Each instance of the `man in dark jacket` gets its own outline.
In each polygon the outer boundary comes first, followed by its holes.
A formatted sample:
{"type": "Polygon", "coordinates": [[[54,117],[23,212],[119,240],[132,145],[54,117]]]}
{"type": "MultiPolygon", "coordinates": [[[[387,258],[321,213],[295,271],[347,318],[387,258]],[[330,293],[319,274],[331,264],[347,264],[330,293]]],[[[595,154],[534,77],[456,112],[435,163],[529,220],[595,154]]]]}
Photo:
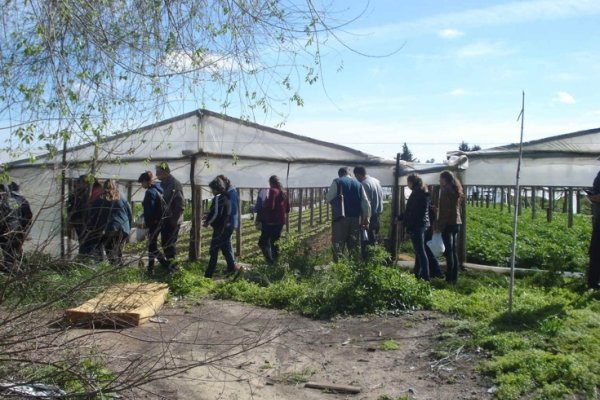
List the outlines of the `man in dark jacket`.
{"type": "Polygon", "coordinates": [[[141,174],[138,180],[146,191],[142,204],[143,206],[143,212],[142,216],[144,221],[144,225],[148,231],[148,262],[147,271],[149,275],[154,275],[154,270],[155,260],[158,259],[162,266],[168,270],[169,265],[163,254],[159,251],[157,241],[161,231],[163,214],[164,202],[162,196],[163,190],[159,182],[155,182],[154,177],[150,170],[141,174]]]}
{"type": "Polygon", "coordinates": [[[163,196],[166,207],[164,214],[164,220],[161,229],[161,244],[166,258],[169,264],[168,267],[169,272],[174,272],[176,268],[174,261],[176,254],[176,244],[178,237],[180,226],[183,221],[183,213],[185,206],[185,200],[181,183],[176,178],[171,175],[169,165],[163,161],[156,166],[156,177],[160,180],[163,191],[163,196]]]}
{"type": "Polygon", "coordinates": [[[332,236],[333,258],[337,262],[342,254],[345,247],[350,254],[357,249],[359,242],[359,235],[361,227],[368,228],[371,209],[370,204],[364,189],[358,180],[350,176],[347,168],[340,168],[338,171],[338,178],[333,181],[326,195],[326,200],[331,203],[338,197],[338,194],[343,196],[344,217],[334,218],[332,224],[332,236]]]}

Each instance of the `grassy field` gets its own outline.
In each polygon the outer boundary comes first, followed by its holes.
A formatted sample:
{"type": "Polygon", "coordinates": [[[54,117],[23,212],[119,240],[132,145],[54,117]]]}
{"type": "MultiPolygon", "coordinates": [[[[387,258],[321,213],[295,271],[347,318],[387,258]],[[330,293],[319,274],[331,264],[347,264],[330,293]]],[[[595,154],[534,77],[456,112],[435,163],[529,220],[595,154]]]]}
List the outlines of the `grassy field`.
{"type": "MultiPolygon", "coordinates": [[[[517,280],[512,315],[507,312],[508,282],[505,276],[469,273],[462,273],[456,287],[438,279],[428,283],[416,280],[412,275],[386,265],[387,255],[382,249],[376,250],[369,264],[350,259],[324,268],[330,259],[326,230],[329,224],[316,225],[299,235],[290,234],[283,240],[281,261],[278,266],[263,266],[254,246],[259,234],[247,220],[243,229],[251,234],[245,250],[255,267],[238,281],[215,281],[203,278],[205,259],[192,263],[183,260],[187,254],[184,244],[181,249],[180,271],[173,276],[161,275],[151,279],[144,275],[143,267],[113,268],[105,264],[64,266],[38,256],[30,259],[32,264],[27,280],[4,281],[4,306],[23,308],[48,303],[51,309],[61,309],[86,299],[115,282],[161,280],[170,284],[171,296],[195,302],[207,296],[236,300],[272,308],[284,309],[315,318],[328,318],[338,315],[384,314],[399,315],[409,310],[422,309],[441,313],[447,317],[436,354],[441,358],[462,351],[481,354],[480,371],[493,379],[496,399],[597,399],[600,385],[600,293],[586,290],[583,278],[566,279],[554,274],[538,274],[517,280]]],[[[585,251],[589,238],[589,217],[577,217],[574,230],[566,229],[566,222],[557,215],[555,224],[547,225],[545,219],[533,221],[523,216],[519,265],[581,270],[586,262],[585,251]],[[559,243],[567,245],[562,250],[554,249],[559,243]]],[[[470,246],[483,254],[481,261],[500,264],[509,245],[507,228],[511,215],[492,209],[469,207],[470,246]]],[[[39,374],[38,370],[23,369],[27,375],[39,374]]]]}

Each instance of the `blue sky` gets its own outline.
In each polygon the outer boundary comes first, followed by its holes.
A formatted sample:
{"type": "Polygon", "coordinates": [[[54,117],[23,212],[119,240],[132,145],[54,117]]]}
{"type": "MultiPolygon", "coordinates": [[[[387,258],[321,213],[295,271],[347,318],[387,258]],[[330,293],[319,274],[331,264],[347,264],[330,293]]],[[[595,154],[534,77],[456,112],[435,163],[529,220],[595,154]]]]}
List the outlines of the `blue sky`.
{"type": "MultiPolygon", "coordinates": [[[[377,58],[361,56],[334,44],[323,51],[323,74],[320,82],[312,86],[304,86],[300,92],[305,101],[304,108],[291,108],[284,129],[320,139],[344,144],[378,155],[391,158],[401,150],[401,144],[406,141],[414,155],[422,161],[432,158],[440,161],[448,150],[454,150],[462,140],[487,147],[518,141],[520,125],[516,120],[521,106],[521,91],[526,94],[525,141],[573,131],[600,127],[600,0],[470,1],[465,0],[431,1],[372,0],[363,16],[347,28],[341,35],[345,42],[358,51],[380,56],[400,48],[393,56],[377,58]]],[[[343,15],[357,15],[364,6],[363,2],[353,1],[343,15]]]]}

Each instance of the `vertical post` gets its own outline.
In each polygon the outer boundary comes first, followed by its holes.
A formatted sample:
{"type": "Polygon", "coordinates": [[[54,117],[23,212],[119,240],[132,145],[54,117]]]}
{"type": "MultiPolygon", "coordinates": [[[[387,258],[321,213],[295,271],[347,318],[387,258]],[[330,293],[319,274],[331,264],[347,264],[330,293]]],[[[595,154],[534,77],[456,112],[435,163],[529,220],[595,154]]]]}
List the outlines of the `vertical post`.
{"type": "Polygon", "coordinates": [[[571,228],[573,227],[573,221],[574,217],[573,215],[574,209],[573,194],[574,192],[572,187],[569,187],[566,192],[568,197],[568,227],[571,228]]]}
{"type": "Polygon", "coordinates": [[[512,193],[512,189],[511,187],[507,187],[507,203],[508,211],[510,214],[512,207],[512,200],[513,202],[512,193]]]}
{"type": "Polygon", "coordinates": [[[552,222],[553,217],[554,201],[554,188],[550,186],[549,191],[548,207],[547,216],[547,220],[548,222],[552,222]]]}
{"type": "Polygon", "coordinates": [[[537,191],[536,187],[532,187],[531,203],[532,219],[535,219],[536,215],[536,191],[537,191]]]}
{"type": "Polygon", "coordinates": [[[297,232],[301,233],[302,231],[302,219],[303,203],[304,199],[303,197],[304,193],[304,189],[300,187],[299,191],[298,212],[298,217],[297,232]]]}
{"type": "MultiPolygon", "coordinates": [[[[330,209],[330,203],[328,202],[326,202],[326,220],[329,221],[331,216],[330,209]]],[[[326,188],[325,190],[327,190],[326,188]]]]}
{"type": "Polygon", "coordinates": [[[241,218],[242,212],[242,197],[240,193],[238,191],[238,227],[236,230],[236,256],[241,258],[242,254],[242,240],[243,242],[242,235],[242,222],[241,218]]]}
{"type": "Polygon", "coordinates": [[[314,203],[315,197],[314,192],[314,188],[310,188],[310,200],[309,198],[310,203],[309,208],[310,206],[310,223],[309,221],[310,227],[312,227],[314,226],[314,203]]]}
{"type": "Polygon", "coordinates": [[[568,190],[565,188],[563,191],[563,199],[562,212],[566,214],[568,211],[568,201],[567,197],[568,193],[568,190]]]}
{"type": "Polygon", "coordinates": [[[322,188],[320,188],[319,191],[319,224],[322,224],[323,222],[323,208],[324,196],[324,192],[322,188]]]}
{"type": "Polygon", "coordinates": [[[493,208],[496,209],[497,205],[497,187],[494,187],[493,190],[493,198],[492,200],[493,204],[493,208]]]}
{"type": "Polygon", "coordinates": [[[577,188],[575,197],[576,205],[575,212],[578,214],[582,213],[581,212],[581,191],[578,189],[577,188]]]}
{"type": "MultiPolygon", "coordinates": [[[[459,263],[462,267],[467,260],[467,202],[465,197],[461,203],[461,215],[462,225],[458,237],[458,253],[459,263]]],[[[463,182],[463,175],[458,178],[463,182]]]]}
{"type": "Polygon", "coordinates": [[[486,208],[489,208],[490,206],[490,198],[492,194],[492,190],[488,187],[487,189],[485,198],[486,208]]]}
{"type": "MultiPolygon", "coordinates": [[[[61,199],[60,204],[61,226],[60,250],[61,258],[64,259],[67,253],[65,247],[65,237],[68,231],[67,226],[66,214],[67,214],[65,201],[66,203],[66,171],[67,165],[66,161],[67,143],[66,137],[63,141],[62,159],[61,178],[61,199]]],[[[70,245],[69,247],[69,253],[70,251],[70,245]]]]}
{"type": "Polygon", "coordinates": [[[397,247],[398,239],[398,219],[399,213],[400,191],[399,181],[400,173],[400,153],[398,153],[396,159],[396,165],[394,173],[392,199],[391,222],[389,250],[393,261],[397,261],[398,257],[397,247]]]}
{"type": "Polygon", "coordinates": [[[188,257],[190,261],[196,261],[198,258],[198,251],[200,239],[199,234],[199,228],[198,217],[201,207],[201,203],[198,203],[198,199],[195,181],[196,156],[192,156],[190,159],[190,179],[191,191],[192,213],[190,240],[188,252],[188,257]]]}
{"type": "Polygon", "coordinates": [[[287,192],[288,197],[288,201],[290,208],[290,213],[287,213],[286,216],[285,221],[285,225],[286,233],[289,234],[290,222],[290,215],[293,210],[293,205],[294,207],[293,200],[293,189],[291,190],[290,191],[288,187],[288,194],[287,192]]]}
{"type": "MultiPolygon", "coordinates": [[[[519,216],[521,216],[523,207],[524,204],[522,195],[523,193],[520,188],[519,191],[516,198],[517,198],[518,203],[517,205],[517,202],[515,206],[519,216]]],[[[515,191],[516,192],[517,188],[515,191]]]]}
{"type": "Polygon", "coordinates": [[[541,209],[545,209],[545,189],[543,186],[541,189],[541,206],[540,204],[541,209]]]}
{"type": "Polygon", "coordinates": [[[505,192],[504,187],[501,187],[500,190],[501,191],[500,198],[500,210],[502,213],[504,206],[505,196],[505,192]]]}
{"type": "Polygon", "coordinates": [[[254,212],[255,204],[254,189],[252,188],[250,188],[250,211],[253,221],[255,218],[255,214],[254,212]]]}

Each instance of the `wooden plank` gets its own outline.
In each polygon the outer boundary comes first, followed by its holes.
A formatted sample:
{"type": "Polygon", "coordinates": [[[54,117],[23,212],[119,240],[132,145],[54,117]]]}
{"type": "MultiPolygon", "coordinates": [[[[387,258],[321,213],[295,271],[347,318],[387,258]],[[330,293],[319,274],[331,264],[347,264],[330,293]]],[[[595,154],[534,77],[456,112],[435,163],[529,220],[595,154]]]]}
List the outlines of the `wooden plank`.
{"type": "Polygon", "coordinates": [[[147,321],[150,317],[154,316],[164,303],[169,290],[167,284],[161,283],[130,283],[113,286],[77,307],[66,310],[64,319],[70,323],[79,324],[120,327],[137,326],[147,321]]]}
{"type": "Polygon", "coordinates": [[[326,383],[314,382],[310,381],[305,384],[305,388],[310,388],[333,391],[340,393],[344,393],[357,394],[361,392],[361,387],[354,386],[348,385],[343,385],[326,383]]]}

